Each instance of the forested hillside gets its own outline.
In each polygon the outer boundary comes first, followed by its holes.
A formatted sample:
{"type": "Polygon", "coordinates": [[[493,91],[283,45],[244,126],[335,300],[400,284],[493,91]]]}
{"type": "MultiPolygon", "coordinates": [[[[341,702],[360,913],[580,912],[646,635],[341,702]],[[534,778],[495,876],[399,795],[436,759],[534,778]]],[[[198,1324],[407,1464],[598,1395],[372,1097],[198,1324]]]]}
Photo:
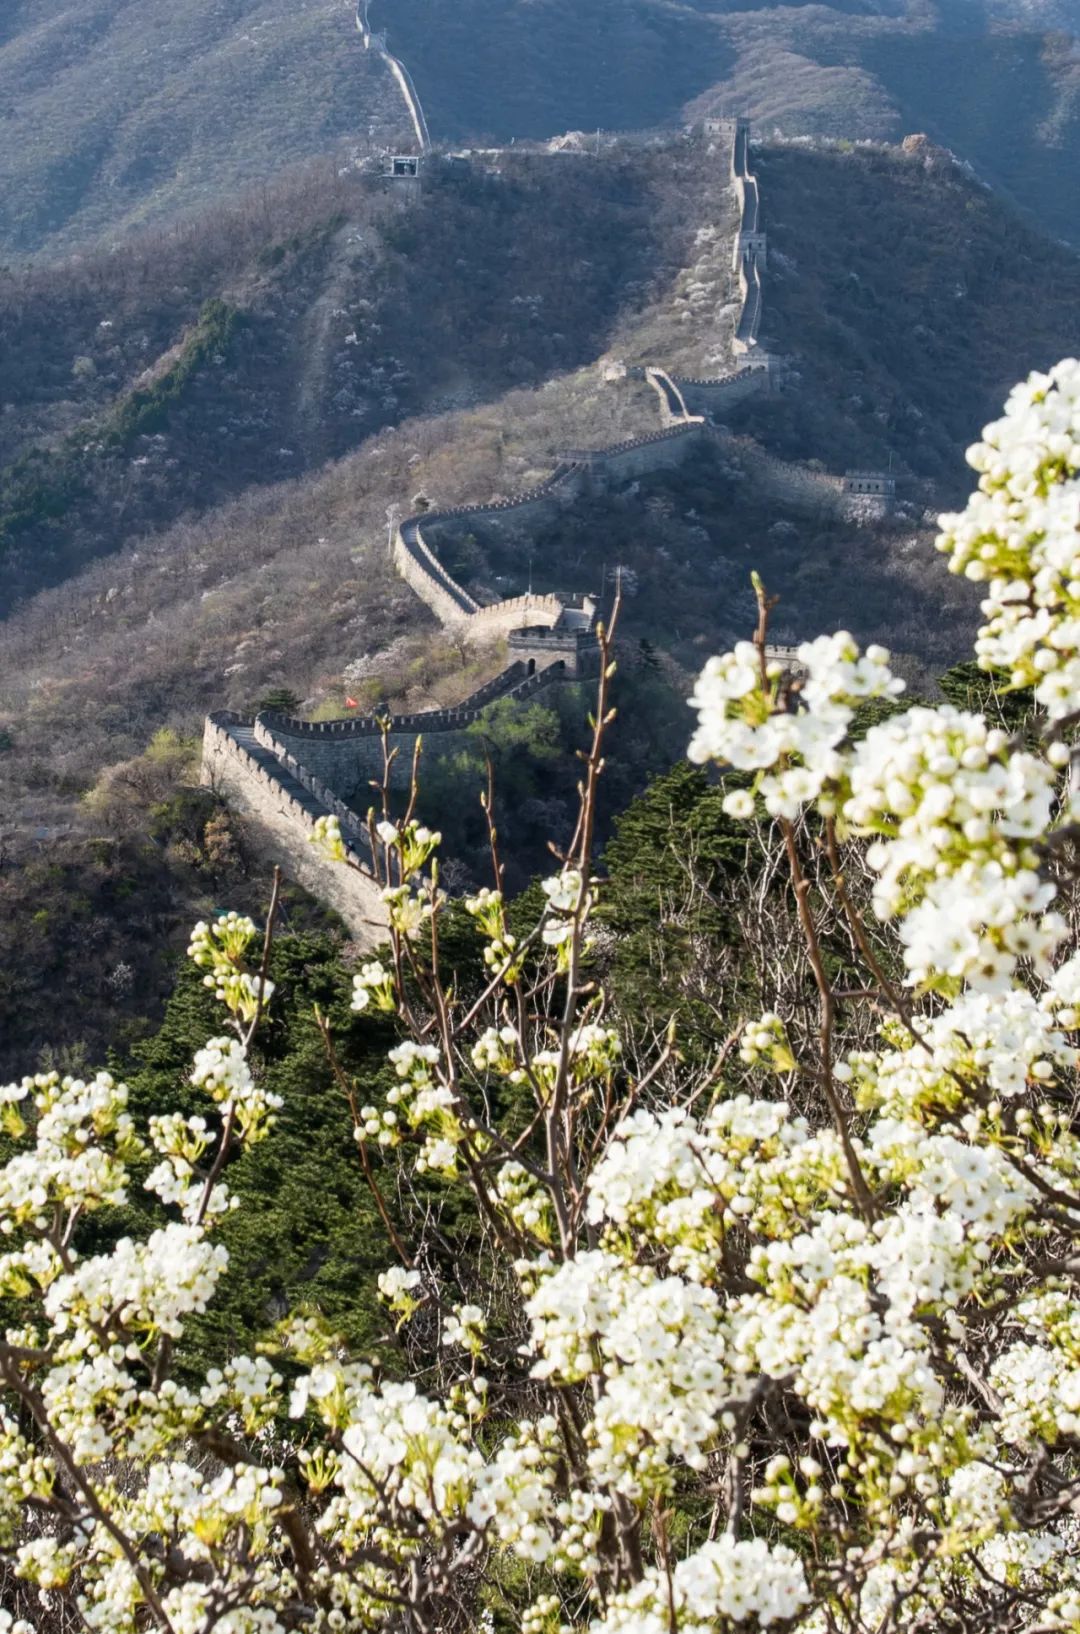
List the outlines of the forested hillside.
{"type": "Polygon", "coordinates": [[[698,173],[680,156],[607,152],[598,159],[506,157],[493,177],[479,167],[431,165],[419,201],[385,192],[377,178],[337,174],[330,164],[308,167],[226,209],[210,209],[184,228],[150,233],[119,255],[101,253],[61,265],[0,274],[0,559],[3,563],[2,607],[69,575],[89,559],[255,486],[299,475],[356,447],[381,427],[452,405],[476,403],[596,359],[625,309],[637,310],[685,261],[690,223],[728,210],[722,173],[715,165],[698,173]]]}
{"type": "MultiPolygon", "coordinates": [[[[1015,203],[1059,235],[1080,239],[1075,177],[1080,151],[1080,64],[1075,7],[1066,0],[844,0],[806,7],[747,0],[587,0],[372,0],[371,19],[413,71],[435,142],[462,143],[677,124],[714,106],[736,107],[777,132],[895,140],[917,130],[952,148],[1015,203]]],[[[252,180],[273,178],[289,163],[332,151],[336,164],[409,139],[408,123],[390,76],[375,54],[364,52],[347,0],[13,0],[0,20],[0,242],[13,254],[54,253],[199,208],[252,180]]]]}
{"type": "Polygon", "coordinates": [[[1080,48],[1074,0],[0,0],[0,1237],[0,1634],[1080,1634],[1080,742],[1080,48]]]}

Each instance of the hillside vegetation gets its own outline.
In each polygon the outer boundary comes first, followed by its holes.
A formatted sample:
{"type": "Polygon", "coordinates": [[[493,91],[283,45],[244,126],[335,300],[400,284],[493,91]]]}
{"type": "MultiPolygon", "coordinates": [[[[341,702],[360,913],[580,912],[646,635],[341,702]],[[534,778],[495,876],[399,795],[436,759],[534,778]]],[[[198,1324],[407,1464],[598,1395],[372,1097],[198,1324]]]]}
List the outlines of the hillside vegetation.
{"type": "Polygon", "coordinates": [[[711,185],[727,210],[717,166],[697,179],[683,156],[609,152],[594,160],[507,156],[494,177],[478,167],[429,166],[422,195],[410,204],[369,177],[314,166],[182,230],[151,234],[128,253],[0,276],[0,537],[5,606],[144,533],[266,482],[299,476],[403,417],[481,401],[595,359],[627,308],[639,309],[685,258],[688,223],[700,219],[711,185]]]}
{"type": "Polygon", "coordinates": [[[761,343],[791,358],[799,384],[780,401],[748,406],[742,425],[767,427],[771,446],[789,458],[822,458],[833,468],[875,466],[890,457],[938,484],[939,497],[951,503],[967,491],[969,473],[957,456],[1019,378],[1080,348],[1080,257],[1031,229],[939,152],[918,143],[907,153],[894,147],[835,144],[823,151],[797,144],[765,146],[754,156],[768,213],[769,265],[761,343]]]}
{"type": "Polygon", "coordinates": [[[1074,182],[1080,160],[1080,56],[1075,5],[1030,5],[1023,0],[845,1],[821,6],[710,0],[677,7],[649,0],[593,0],[582,6],[555,0],[375,0],[372,11],[412,70],[435,134],[450,138],[543,136],[567,128],[632,127],[675,122],[720,106],[745,112],[765,131],[893,140],[917,131],[954,150],[1016,205],[1054,233],[1080,241],[1080,199],[1074,182]]]}
{"type": "MultiPolygon", "coordinates": [[[[655,397],[633,381],[606,384],[598,370],[553,374],[544,384],[497,395],[495,382],[527,361],[539,372],[553,344],[583,356],[606,343],[621,356],[663,356],[673,330],[703,359],[731,294],[720,272],[705,301],[690,305],[673,255],[700,266],[692,189],[653,270],[646,265],[661,222],[647,223],[650,180],[672,163],[663,153],[624,159],[622,172],[554,160],[528,162],[541,208],[530,261],[504,261],[505,287],[477,293],[474,256],[487,256],[491,236],[461,230],[455,259],[427,249],[419,213],[390,218],[418,238],[409,276],[440,281],[438,304],[416,318],[432,326],[462,312],[492,319],[457,356],[486,379],[486,401],[411,418],[364,439],[346,412],[345,431],[359,446],[324,470],[263,487],[264,470],[232,501],[148,534],[30,603],[8,623],[0,667],[0,705],[13,747],[0,757],[10,805],[40,824],[50,801],[77,797],[107,760],[136,754],[160,725],[191,733],[208,706],[248,708],[275,687],[332,711],[361,686],[377,701],[423,709],[463,694],[476,680],[451,642],[430,640],[431,617],[392,572],[385,554],[386,509],[422,497],[435,506],[481,501],[530,485],[551,468],[560,443],[601,445],[656,426],[655,397]],[[568,320],[574,312],[570,275],[561,283],[557,219],[572,209],[582,241],[601,251],[618,213],[601,187],[590,216],[588,180],[606,178],[640,205],[620,207],[641,276],[629,279],[630,259],[608,287],[608,320],[557,332],[531,318],[530,294],[568,320]]],[[[1080,345],[1080,262],[1031,235],[954,167],[880,148],[815,153],[796,146],[762,150],[757,160],[770,210],[771,255],[764,341],[789,360],[789,388],[732,410],[732,428],[786,459],[816,461],[833,472],[888,463],[906,480],[907,523],[873,548],[902,564],[925,509],[954,499],[966,481],[962,450],[1008,382],[1080,345]]],[[[786,502],[759,493],[738,450],[567,515],[556,540],[537,539],[530,567],[544,588],[591,589],[619,558],[648,578],[642,604],[686,669],[696,663],[696,641],[744,619],[745,549],[777,527],[793,541],[782,564],[785,627],[798,636],[854,616],[862,629],[941,669],[960,636],[952,603],[896,590],[907,570],[883,568],[881,597],[867,595],[867,535],[830,525],[825,543],[786,502]]],[[[491,596],[526,589],[531,561],[461,527],[453,535],[471,583],[491,596]]],[[[501,188],[516,197],[514,177],[490,182],[491,206],[464,219],[494,231],[501,188]]],[[[459,218],[454,180],[423,206],[459,218]]],[[[331,391],[323,423],[328,441],[342,432],[331,391]]],[[[684,171],[699,176],[718,164],[689,152],[684,171]]],[[[438,400],[418,373],[413,402],[438,400]]],[[[351,363],[357,349],[339,343],[329,356],[351,363]]]]}
{"type": "Polygon", "coordinates": [[[251,181],[272,178],[287,164],[326,152],[334,143],[367,145],[406,135],[401,101],[384,71],[364,51],[343,0],[62,0],[45,5],[36,0],[10,0],[0,22],[0,240],[15,252],[70,246],[204,205],[251,181]]]}
{"type": "MultiPolygon", "coordinates": [[[[895,140],[916,130],[949,147],[1054,233],[1080,239],[1075,173],[1080,159],[1080,58],[1072,0],[838,0],[822,5],[780,5],[768,0],[473,0],[372,0],[372,21],[412,69],[436,142],[459,143],[674,125],[715,106],[737,107],[777,132],[895,140]]],[[[333,151],[337,162],[411,139],[399,95],[375,54],[364,51],[346,0],[78,0],[11,0],[0,20],[0,244],[13,254],[56,253],[203,207],[252,181],[276,177],[284,165],[333,151]]]]}

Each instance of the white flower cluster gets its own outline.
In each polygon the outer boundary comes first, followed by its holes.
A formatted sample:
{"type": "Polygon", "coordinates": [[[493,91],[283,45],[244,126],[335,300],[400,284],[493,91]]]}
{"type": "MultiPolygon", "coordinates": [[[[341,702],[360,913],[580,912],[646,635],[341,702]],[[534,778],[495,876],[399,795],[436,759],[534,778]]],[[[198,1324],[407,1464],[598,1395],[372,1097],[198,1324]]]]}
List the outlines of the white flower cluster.
{"type": "Polygon", "coordinates": [[[408,1319],[419,1306],[420,1302],[414,1295],[421,1283],[421,1273],[415,1268],[392,1267],[378,1276],[378,1290],[390,1307],[403,1321],[408,1319]]]}
{"type": "Polygon", "coordinates": [[[482,1353],[487,1322],[482,1308],[473,1304],[464,1304],[454,1308],[450,1315],[444,1318],[442,1326],[442,1337],[444,1345],[462,1347],[475,1357],[482,1353]]]}
{"type": "Polygon", "coordinates": [[[413,820],[397,825],[383,818],[376,826],[376,835],[385,848],[396,855],[402,880],[406,881],[424,867],[441,843],[442,835],[437,831],[433,831],[413,820]]]}
{"type": "Polygon", "coordinates": [[[520,1163],[511,1160],[501,1166],[496,1177],[496,1195],[507,1213],[518,1227],[545,1242],[550,1241],[552,1227],[550,1199],[546,1191],[520,1163]]]}
{"type": "MultiPolygon", "coordinates": [[[[211,1298],[228,1260],[211,1227],[230,1205],[211,1128],[223,1121],[249,1143],[269,1128],[278,1101],[255,1082],[244,1045],[217,1037],[198,1052],[190,1079],[218,1106],[210,1120],[173,1111],[150,1120],[151,1189],[183,1215],[141,1238],[86,1230],[86,1215],[127,1204],[130,1164],[147,1159],[122,1083],[41,1075],[0,1090],[0,1123],[13,1151],[1,1167],[0,1550],[51,1615],[62,1593],[91,1634],[168,1627],[176,1634],[279,1634],[298,1626],[372,1634],[404,1618],[432,1627],[491,1620],[478,1607],[491,1583],[526,1634],[704,1634],[781,1625],[795,1634],[988,1627],[1068,1634],[1080,1631],[1080,1300],[1077,1296],[1080,1140],[1076,1126],[1080,961],[1054,908],[1044,842],[1076,812],[1059,784],[1069,750],[1018,745],[970,711],[912,708],[853,738],[857,706],[898,692],[885,653],[837,634],[803,646],[794,678],[746,643],[710,664],[698,685],[695,753],[752,775],[726,809],[790,819],[810,807],[827,848],[865,842],[885,952],[866,991],[836,997],[885,1012],[876,1042],[844,1045],[802,1062],[798,1004],[743,1026],[740,1073],[779,1072],[790,1101],[733,1093],[717,1071],[667,1105],[658,1072],[633,1078],[596,982],[563,982],[599,887],[572,866],[547,881],[537,954],[549,977],[527,991],[498,892],[469,901],[492,971],[472,1052],[454,1029],[466,1000],[449,993],[450,1028],[396,1045],[387,1109],[362,1108],[359,1140],[420,1140],[419,1169],[475,1182],[494,1275],[475,1304],[426,1255],[381,1274],[378,1289],[433,1383],[379,1379],[311,1312],[280,1325],[292,1387],[266,1354],[237,1355],[199,1382],[169,1373],[176,1342],[211,1298]],[[499,1109],[481,1129],[468,1096],[499,1109]],[[897,994],[891,972],[905,968],[915,993],[897,994]],[[281,1450],[285,1394],[296,1429],[281,1450]]],[[[944,524],[954,566],[990,584],[980,659],[1035,691],[1062,734],[1080,684],[1080,364],[1029,381],[974,457],[984,480],[965,514],[944,524]]],[[[410,937],[441,911],[430,830],[381,823],[393,929],[410,937]]],[[[190,953],[239,1023],[255,1023],[267,993],[245,962],[256,926],[235,914],[195,928],[190,953]]],[[[354,1009],[396,1009],[392,975],[375,959],[354,979],[354,1009]]],[[[5,1609],[0,1634],[29,1634],[5,1609]]]]}
{"type": "Polygon", "coordinates": [[[255,924],[249,917],[230,912],[219,916],[212,924],[200,920],[193,929],[187,954],[198,967],[207,970],[202,981],[228,1009],[244,1023],[253,1022],[274,992],[273,982],[244,968],[244,958],[257,933],[255,924]]]}
{"type": "Polygon", "coordinates": [[[19,1139],[27,1133],[28,1103],[32,1110],[35,1149],[16,1152],[0,1170],[0,1229],[8,1234],[14,1227],[32,1224],[43,1231],[49,1223],[47,1210],[77,1205],[81,1210],[123,1204],[127,1198],[127,1161],[143,1151],[127,1109],[128,1089],[107,1073],[99,1073],[89,1082],[49,1072],[3,1089],[7,1133],[19,1139]]]}
{"type": "Polygon", "coordinates": [[[983,431],[983,440],[969,451],[968,459],[981,478],[964,512],[942,516],[938,548],[949,555],[951,570],[988,586],[983,611],[987,619],[975,644],[979,662],[986,669],[1003,671],[1014,686],[1034,686],[1036,699],[1053,720],[1074,712],[1080,692],[1080,361],[1070,358],[1044,374],[1034,374],[1010,393],[1003,418],[983,431]]]}
{"type": "Polygon", "coordinates": [[[576,925],[583,923],[593,905],[594,896],[579,869],[565,867],[560,874],[551,876],[541,881],[541,887],[547,899],[547,908],[541,932],[544,944],[557,950],[559,970],[565,970],[576,925]]]}
{"type": "MultiPolygon", "coordinates": [[[[466,1133],[455,1092],[431,1070],[442,1066],[441,1053],[437,1047],[407,1040],[391,1050],[388,1056],[402,1082],[389,1091],[387,1097],[395,1118],[399,1107],[409,1128],[424,1134],[425,1139],[415,1162],[417,1172],[432,1171],[450,1178],[457,1173],[458,1148],[466,1133]]],[[[388,1114],[384,1112],[381,1122],[385,1129],[388,1114]]]]}
{"type": "Polygon", "coordinates": [[[485,943],[483,953],[485,964],[493,971],[497,972],[506,986],[513,986],[520,976],[521,968],[518,940],[508,929],[502,892],[484,887],[474,896],[465,899],[465,909],[475,921],[485,943]]]}
{"type": "Polygon", "coordinates": [[[589,1464],[599,1484],[638,1499],[644,1491],[665,1488],[676,1466],[704,1469],[707,1449],[716,1437],[718,1416],[733,1393],[729,1370],[725,1367],[720,1304],[712,1290],[680,1277],[661,1277],[644,1267],[626,1265],[608,1251],[584,1252],[547,1273],[542,1261],[528,1268],[535,1287],[526,1304],[537,1354],[532,1376],[571,1384],[602,1373],[606,1385],[588,1429],[589,1464]]]}
{"type": "Polygon", "coordinates": [[[308,842],[317,847],[328,861],[345,862],[347,858],[347,852],[341,831],[339,818],[333,814],[322,816],[316,819],[308,842]]]}
{"type": "MultiPolygon", "coordinates": [[[[962,982],[994,994],[1007,990],[1020,963],[1032,963],[1045,975],[1066,930],[1063,918],[1050,910],[1056,891],[1040,874],[1037,846],[1051,819],[1062,757],[1018,751],[980,716],[948,707],[912,709],[870,729],[858,744],[846,741],[856,703],[867,697],[891,695],[894,690],[881,648],[860,659],[851,638],[840,634],[799,648],[808,673],[795,709],[754,662],[757,650],[747,643],[706,669],[693,697],[701,718],[692,753],[758,773],[757,786],[770,813],[790,819],[811,803],[843,833],[871,836],[865,859],[878,876],[872,902],[879,918],[897,920],[910,984],[955,993],[962,982]]],[[[740,789],[724,800],[728,815],[752,815],[753,798],[740,789]]],[[[755,1050],[751,1031],[743,1048],[755,1050]]]]}
{"type": "Polygon", "coordinates": [[[361,1013],[371,1007],[381,1012],[393,1014],[396,1009],[396,999],[393,974],[378,960],[366,962],[353,977],[352,1010],[361,1013]]]}
{"type": "MultiPolygon", "coordinates": [[[[763,662],[756,645],[740,642],[731,653],[709,660],[690,700],[699,713],[699,725],[688,750],[691,761],[715,760],[739,770],[757,774],[756,786],[770,815],[792,818],[839,776],[843,765],[837,751],[846,736],[857,705],[865,699],[894,696],[904,685],[889,671],[887,650],[871,646],[863,656],[847,631],[800,645],[797,658],[805,673],[799,697],[805,708],[795,708],[781,695],[782,665],[763,662]]],[[[730,816],[751,816],[754,800],[746,791],[738,791],[724,802],[730,816]]]]}
{"type": "Polygon", "coordinates": [[[1034,845],[1049,823],[1058,772],[1040,756],[1010,750],[1006,735],[978,716],[943,705],[937,709],[917,708],[872,729],[848,758],[845,796],[838,801],[842,821],[854,832],[879,836],[867,851],[867,861],[877,873],[873,907],[882,920],[902,915],[900,930],[912,982],[930,985],[937,979],[962,980],[988,991],[1005,991],[1019,960],[1034,960],[1044,971],[1065,929],[1059,916],[1046,913],[1055,892],[1039,876],[1034,845]]]}
{"type": "Polygon", "coordinates": [[[714,1630],[730,1624],[754,1623],[762,1627],[792,1620],[810,1600],[802,1565],[793,1551],[783,1544],[771,1546],[763,1540],[739,1541],[725,1537],[708,1543],[675,1565],[670,1582],[657,1569],[650,1570],[635,1588],[613,1598],[603,1618],[591,1624],[592,1634],[673,1634],[673,1630],[714,1630]]]}
{"type": "Polygon", "coordinates": [[[445,902],[445,894],[435,888],[430,880],[420,879],[414,888],[408,883],[385,887],[381,893],[390,927],[406,941],[413,941],[431,921],[432,917],[445,902]]]}
{"type": "Polygon", "coordinates": [[[769,1012],[746,1024],[740,1042],[740,1058],[745,1065],[769,1064],[776,1072],[786,1072],[794,1069],[795,1061],[791,1051],[783,1021],[774,1012],[769,1012]]]}
{"type": "Polygon", "coordinates": [[[171,1223],[152,1233],[144,1244],[123,1237],[109,1254],[84,1259],[70,1272],[56,1278],[47,1291],[43,1306],[57,1333],[87,1333],[94,1330],[125,1329],[150,1338],[162,1333],[177,1339],[183,1332],[183,1317],[205,1310],[229,1258],[225,1249],[208,1241],[201,1229],[187,1223],[171,1223]]]}
{"type": "Polygon", "coordinates": [[[225,1115],[234,1114],[240,1131],[248,1144],[254,1144],[268,1134],[276,1119],[275,1114],[283,1103],[281,1097],[256,1084],[249,1068],[246,1047],[235,1039],[224,1037],[210,1040],[205,1047],[196,1052],[191,1080],[193,1085],[206,1089],[225,1115]]]}

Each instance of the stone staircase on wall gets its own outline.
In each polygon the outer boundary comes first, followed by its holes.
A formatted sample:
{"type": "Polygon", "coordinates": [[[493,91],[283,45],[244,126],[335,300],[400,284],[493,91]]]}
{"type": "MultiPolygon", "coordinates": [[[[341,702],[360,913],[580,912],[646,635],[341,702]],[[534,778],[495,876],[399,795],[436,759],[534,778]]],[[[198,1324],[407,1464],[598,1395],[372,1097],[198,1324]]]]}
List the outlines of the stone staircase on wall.
{"type": "MultiPolygon", "coordinates": [[[[661,429],[599,450],[562,450],[552,476],[538,487],[492,502],[406,516],[393,530],[391,549],[396,570],[441,623],[475,641],[509,640],[511,662],[497,677],[454,708],[391,717],[388,732],[398,774],[407,774],[417,737],[435,734],[444,746],[479,720],[486,705],[501,697],[521,698],[589,672],[596,660],[594,629],[598,608],[591,599],[532,593],[481,606],[446,570],[429,542],[442,525],[463,522],[514,530],[551,515],[596,484],[617,484],[681,460],[710,430],[714,412],[770,387],[770,361],[757,347],[766,238],[760,229],[758,186],[749,169],[749,124],[741,120],[706,121],[706,132],[729,145],[731,175],[741,211],[733,254],[743,300],[732,348],[744,361],[732,374],[710,379],[681,379],[654,365],[626,372],[651,384],[659,399],[661,429]]],[[[205,725],[202,776],[244,818],[256,847],[283,863],[291,876],[336,909],[361,946],[376,946],[385,933],[385,911],[374,875],[366,827],[356,810],[370,803],[365,786],[383,772],[383,723],[374,717],[309,722],[269,712],[250,719],[223,710],[208,717],[205,725]],[[310,839],[319,817],[337,816],[353,867],[325,861],[310,839]]],[[[366,7],[360,6],[357,19],[366,29],[366,7]]]]}

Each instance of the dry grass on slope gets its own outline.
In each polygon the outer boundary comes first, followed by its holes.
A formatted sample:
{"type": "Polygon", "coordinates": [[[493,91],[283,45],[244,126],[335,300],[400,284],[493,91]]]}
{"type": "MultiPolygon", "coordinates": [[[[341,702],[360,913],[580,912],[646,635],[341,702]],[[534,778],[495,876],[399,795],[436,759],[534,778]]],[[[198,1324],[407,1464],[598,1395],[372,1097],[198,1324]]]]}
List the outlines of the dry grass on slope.
{"type": "Polygon", "coordinates": [[[137,754],[161,726],[196,732],[206,709],[249,706],[275,686],[316,690],[325,672],[338,674],[344,662],[422,625],[427,615],[389,567],[385,549],[384,507],[390,484],[351,459],[314,479],[259,491],[197,521],[182,524],[38,597],[8,623],[0,666],[0,708],[12,745],[0,758],[4,809],[36,823],[89,787],[103,766],[137,754]]]}

